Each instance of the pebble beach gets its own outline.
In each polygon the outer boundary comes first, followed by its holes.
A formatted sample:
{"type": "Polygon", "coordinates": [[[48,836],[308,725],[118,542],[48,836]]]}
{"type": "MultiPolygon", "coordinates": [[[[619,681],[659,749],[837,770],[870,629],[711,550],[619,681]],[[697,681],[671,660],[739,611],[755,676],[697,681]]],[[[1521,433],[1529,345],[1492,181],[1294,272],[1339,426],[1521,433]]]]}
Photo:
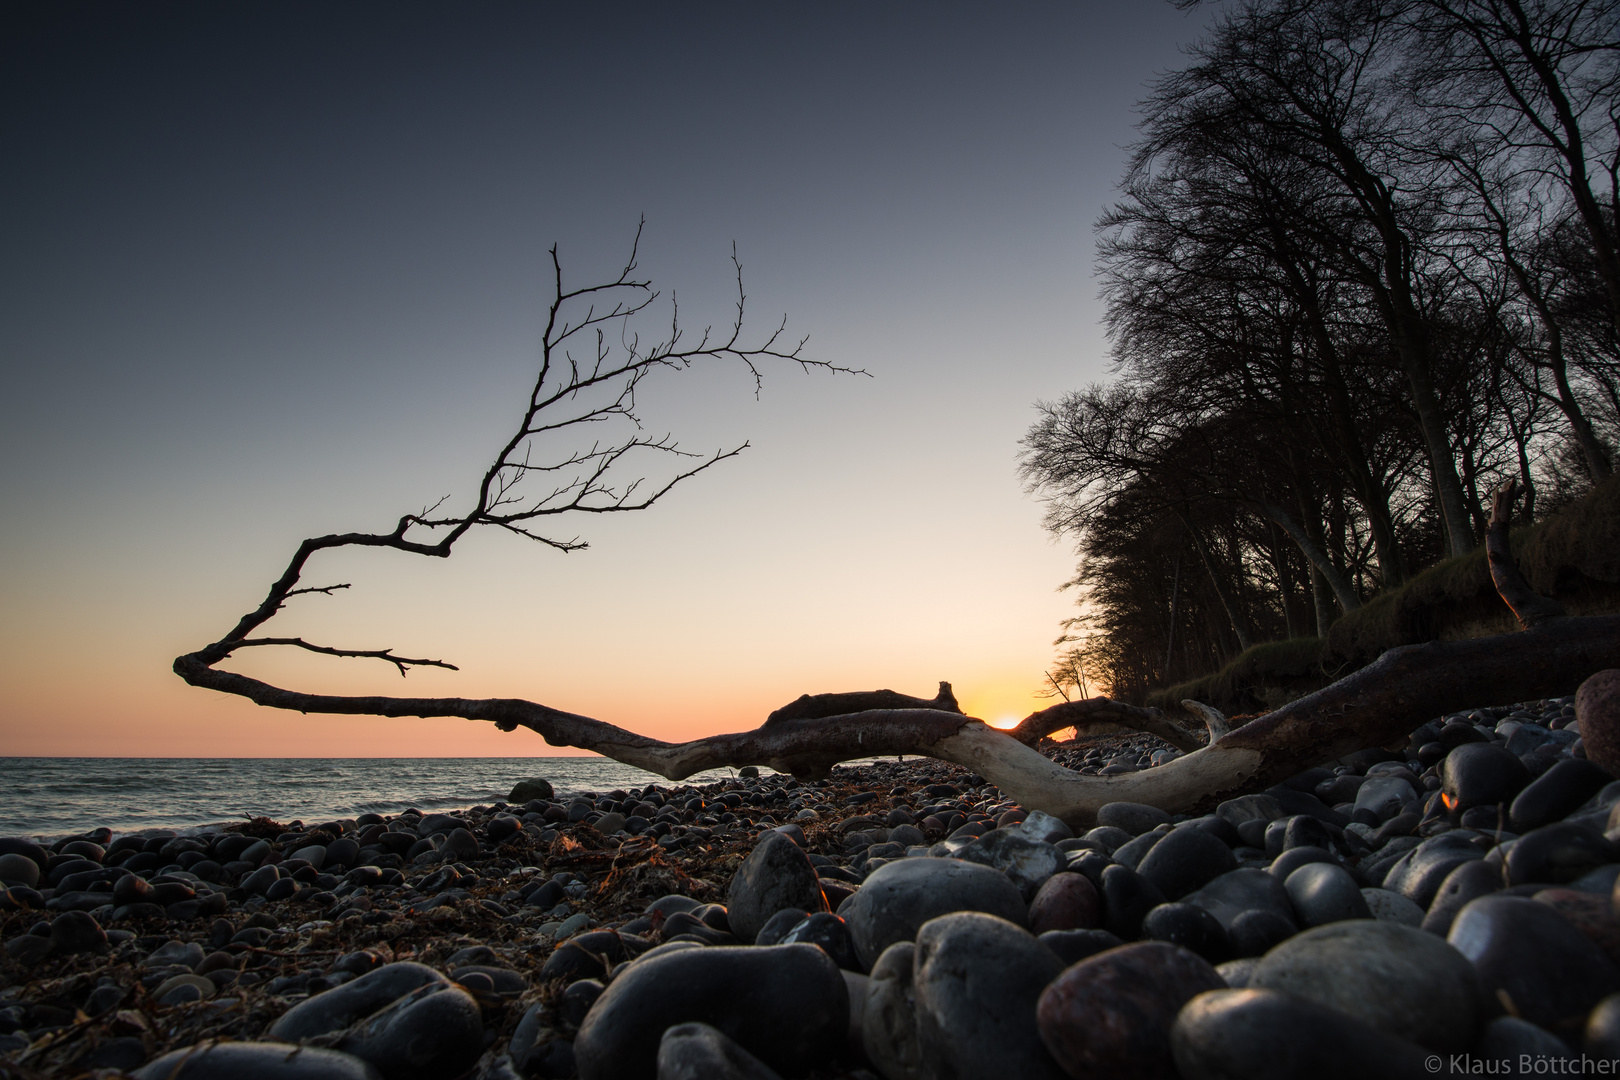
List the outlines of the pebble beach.
{"type": "MultiPolygon", "coordinates": [[[[968,1077],[1337,1077],[1612,1074],[1620,1069],[1620,783],[1586,757],[1572,696],[1450,714],[1417,727],[1404,749],[1363,751],[1191,816],[1113,802],[1083,831],[1015,804],[977,775],[925,758],[837,767],[824,781],[770,774],[562,795],[538,775],[487,805],[304,822],[262,818],[199,830],[90,831],[49,842],[0,837],[0,1076],[214,1080],[516,1080],[527,1077],[916,1080],[968,1077]]],[[[1047,755],[1080,773],[1110,775],[1157,767],[1179,752],[1147,734],[1042,744],[1047,755]]]]}

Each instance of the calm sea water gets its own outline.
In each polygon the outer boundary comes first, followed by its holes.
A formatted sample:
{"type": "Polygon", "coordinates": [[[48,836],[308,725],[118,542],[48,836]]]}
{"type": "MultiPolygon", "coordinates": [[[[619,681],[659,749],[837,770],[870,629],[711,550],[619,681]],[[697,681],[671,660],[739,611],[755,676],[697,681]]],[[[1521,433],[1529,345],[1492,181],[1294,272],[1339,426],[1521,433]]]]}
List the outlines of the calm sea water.
{"type": "MultiPolygon", "coordinates": [[[[285,822],[297,819],[309,823],[373,812],[391,815],[411,806],[423,810],[461,808],[504,800],[519,779],[545,777],[560,795],[584,791],[602,792],[670,782],[651,773],[604,758],[210,759],[60,758],[0,758],[0,785],[7,795],[0,803],[0,834],[52,838],[105,826],[118,833],[153,827],[178,828],[234,821],[261,815],[285,822]]],[[[732,769],[696,774],[682,783],[697,784],[734,776],[732,769]]]]}

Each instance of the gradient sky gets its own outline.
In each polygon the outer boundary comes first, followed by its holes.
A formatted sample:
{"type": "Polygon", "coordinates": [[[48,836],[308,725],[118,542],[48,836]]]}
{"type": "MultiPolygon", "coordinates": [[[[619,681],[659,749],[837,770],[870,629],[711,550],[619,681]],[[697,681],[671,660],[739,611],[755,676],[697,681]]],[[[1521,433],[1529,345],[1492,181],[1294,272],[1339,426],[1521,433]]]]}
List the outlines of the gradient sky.
{"type": "Polygon", "coordinates": [[[528,392],[550,286],[547,250],[555,241],[574,280],[616,270],[644,213],[641,269],[680,297],[686,325],[725,320],[733,240],[743,262],[753,326],[768,329],[784,312],[815,358],[871,371],[872,379],[771,370],[759,400],[734,371],[653,385],[648,422],[705,451],[749,439],[753,448],[644,513],[560,526],[593,546],[566,556],[505,535],[472,535],[448,562],[380,552],[323,555],[308,579],[355,583],[337,598],[303,598],[268,628],[337,645],[447,658],[462,670],[398,675],[374,661],[254,657],[236,668],[306,689],[530,698],[670,740],[751,727],[799,693],[886,687],[927,696],[946,678],[969,713],[997,722],[1028,713],[1072,596],[1055,591],[1074,564],[1016,478],[1018,441],[1035,416],[1031,406],[1107,373],[1092,266],[1095,219],[1113,197],[1143,86],[1199,34],[1208,12],[1118,1],[1008,4],[8,4],[0,18],[0,365],[0,754],[171,756],[554,755],[538,735],[460,721],[298,716],[183,685],[170,660],[218,637],[258,601],[303,536],[377,529],[447,493],[464,502],[528,392]]]}

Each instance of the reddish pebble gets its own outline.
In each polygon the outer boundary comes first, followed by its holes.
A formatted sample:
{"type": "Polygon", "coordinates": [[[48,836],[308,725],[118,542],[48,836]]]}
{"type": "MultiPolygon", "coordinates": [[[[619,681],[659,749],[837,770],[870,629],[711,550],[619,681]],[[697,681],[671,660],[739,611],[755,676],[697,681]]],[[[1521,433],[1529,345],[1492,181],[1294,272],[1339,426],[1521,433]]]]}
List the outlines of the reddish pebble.
{"type": "Polygon", "coordinates": [[[1029,909],[1028,924],[1032,932],[1038,935],[1051,930],[1094,929],[1101,925],[1101,902],[1095,887],[1082,873],[1060,872],[1048,879],[1034,896],[1029,909]]]}
{"type": "Polygon", "coordinates": [[[1596,673],[1583,682],[1576,693],[1575,709],[1586,757],[1612,775],[1620,777],[1620,669],[1607,669],[1596,673]]]}

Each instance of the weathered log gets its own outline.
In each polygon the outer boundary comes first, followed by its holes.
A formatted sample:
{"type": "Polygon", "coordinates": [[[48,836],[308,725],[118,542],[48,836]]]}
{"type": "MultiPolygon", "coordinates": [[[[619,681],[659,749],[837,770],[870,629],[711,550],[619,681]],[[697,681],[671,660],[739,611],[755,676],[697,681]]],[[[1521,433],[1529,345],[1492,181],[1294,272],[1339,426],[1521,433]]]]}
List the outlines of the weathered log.
{"type": "Polygon", "coordinates": [[[915,709],[929,709],[960,714],[961,709],[954,696],[949,682],[940,681],[938,693],[934,699],[923,699],[886,690],[832,693],[805,695],[769,714],[764,724],[768,725],[791,719],[808,719],[838,716],[874,710],[915,709]]]}
{"type": "Polygon", "coordinates": [[[1140,707],[1101,696],[1082,700],[1064,702],[1032,714],[1006,733],[1026,746],[1034,746],[1044,737],[1068,727],[1097,722],[1113,723],[1157,736],[1184,752],[1201,750],[1203,744],[1196,736],[1169,719],[1157,708],[1140,707]]]}

